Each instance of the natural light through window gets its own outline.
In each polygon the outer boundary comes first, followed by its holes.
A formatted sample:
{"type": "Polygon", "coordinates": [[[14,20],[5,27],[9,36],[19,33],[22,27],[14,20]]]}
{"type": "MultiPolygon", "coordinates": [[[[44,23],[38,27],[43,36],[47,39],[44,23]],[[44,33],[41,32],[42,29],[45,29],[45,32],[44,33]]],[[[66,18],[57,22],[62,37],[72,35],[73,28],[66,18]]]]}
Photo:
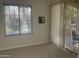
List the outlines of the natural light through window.
{"type": "Polygon", "coordinates": [[[6,35],[20,34],[29,33],[33,32],[32,31],[32,25],[31,12],[31,7],[27,7],[17,6],[9,5],[5,5],[5,23],[6,31],[6,35]]]}

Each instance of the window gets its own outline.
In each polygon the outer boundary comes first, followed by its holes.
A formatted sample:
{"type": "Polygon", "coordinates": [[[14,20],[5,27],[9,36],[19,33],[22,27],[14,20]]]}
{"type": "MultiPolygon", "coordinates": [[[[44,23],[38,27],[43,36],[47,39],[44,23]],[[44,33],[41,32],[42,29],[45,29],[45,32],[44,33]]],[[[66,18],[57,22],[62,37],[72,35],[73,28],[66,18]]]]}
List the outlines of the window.
{"type": "Polygon", "coordinates": [[[32,31],[32,26],[30,25],[32,25],[31,12],[31,7],[27,7],[17,6],[13,5],[15,6],[11,5],[6,5],[4,6],[5,8],[5,23],[6,31],[6,35],[20,34],[29,33],[33,32],[32,31]]]}

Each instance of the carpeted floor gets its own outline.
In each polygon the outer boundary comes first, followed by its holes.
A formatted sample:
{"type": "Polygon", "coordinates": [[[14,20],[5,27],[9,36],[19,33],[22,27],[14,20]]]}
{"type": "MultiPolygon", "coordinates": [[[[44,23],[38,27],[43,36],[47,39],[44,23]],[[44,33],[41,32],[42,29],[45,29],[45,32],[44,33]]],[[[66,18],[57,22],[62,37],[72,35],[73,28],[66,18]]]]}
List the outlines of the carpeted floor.
{"type": "Polygon", "coordinates": [[[42,44],[44,45],[39,45],[27,47],[25,47],[13,49],[2,51],[0,51],[0,57],[5,57],[8,58],[6,57],[15,58],[63,58],[72,57],[76,57],[76,55],[75,54],[67,53],[64,51],[50,44],[42,44]]]}

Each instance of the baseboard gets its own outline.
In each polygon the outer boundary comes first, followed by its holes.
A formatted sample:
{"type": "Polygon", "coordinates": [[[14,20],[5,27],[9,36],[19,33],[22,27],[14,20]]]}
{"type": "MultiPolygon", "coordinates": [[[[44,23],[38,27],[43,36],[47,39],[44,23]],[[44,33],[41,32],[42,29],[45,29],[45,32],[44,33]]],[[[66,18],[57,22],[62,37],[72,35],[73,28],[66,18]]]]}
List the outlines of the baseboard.
{"type": "Polygon", "coordinates": [[[14,49],[24,47],[26,47],[38,45],[50,43],[48,41],[46,42],[42,42],[36,43],[28,44],[17,46],[5,48],[0,49],[0,51],[5,50],[14,49]]]}

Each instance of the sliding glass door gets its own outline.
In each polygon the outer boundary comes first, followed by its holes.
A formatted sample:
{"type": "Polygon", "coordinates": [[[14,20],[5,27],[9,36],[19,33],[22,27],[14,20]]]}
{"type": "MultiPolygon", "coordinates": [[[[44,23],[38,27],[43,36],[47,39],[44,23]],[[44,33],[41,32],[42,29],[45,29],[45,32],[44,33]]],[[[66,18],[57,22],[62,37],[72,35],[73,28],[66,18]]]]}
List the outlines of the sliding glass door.
{"type": "Polygon", "coordinates": [[[64,26],[64,32],[65,44],[65,48],[67,48],[76,52],[77,52],[78,48],[78,32],[79,28],[78,30],[79,23],[78,14],[78,9],[75,7],[70,5],[66,5],[65,8],[65,13],[64,26]]]}

